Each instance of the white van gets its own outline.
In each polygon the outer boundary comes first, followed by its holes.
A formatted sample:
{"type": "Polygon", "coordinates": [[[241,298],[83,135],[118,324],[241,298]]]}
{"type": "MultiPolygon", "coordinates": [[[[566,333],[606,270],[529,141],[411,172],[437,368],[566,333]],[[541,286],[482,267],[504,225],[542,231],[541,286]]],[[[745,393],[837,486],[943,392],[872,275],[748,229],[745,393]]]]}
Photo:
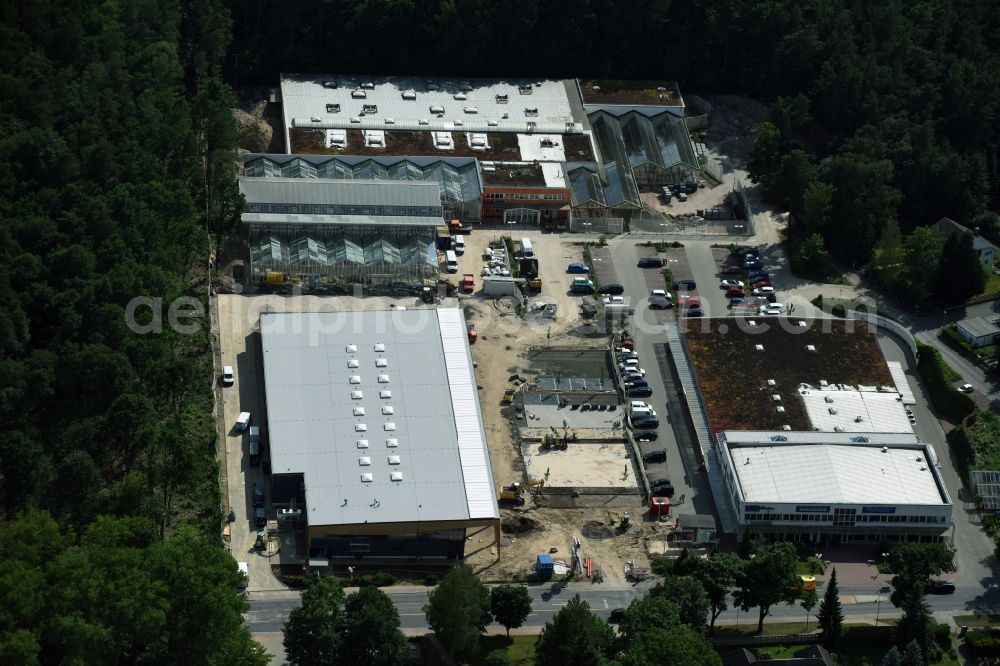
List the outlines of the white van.
{"type": "Polygon", "coordinates": [[[455,251],[456,255],[460,256],[464,254],[465,250],[465,243],[464,236],[458,236],[453,237],[453,248],[455,251]]]}
{"type": "Polygon", "coordinates": [[[447,272],[452,273],[457,273],[458,269],[458,265],[456,252],[452,250],[446,250],[446,266],[447,272]]]}
{"type": "Polygon", "coordinates": [[[520,242],[521,242],[521,251],[522,257],[527,258],[533,258],[534,256],[532,245],[530,240],[526,238],[522,238],[520,242]]]}
{"type": "Polygon", "coordinates": [[[237,430],[241,432],[246,430],[249,425],[251,418],[251,414],[248,412],[241,412],[238,416],[235,426],[237,430]]]}

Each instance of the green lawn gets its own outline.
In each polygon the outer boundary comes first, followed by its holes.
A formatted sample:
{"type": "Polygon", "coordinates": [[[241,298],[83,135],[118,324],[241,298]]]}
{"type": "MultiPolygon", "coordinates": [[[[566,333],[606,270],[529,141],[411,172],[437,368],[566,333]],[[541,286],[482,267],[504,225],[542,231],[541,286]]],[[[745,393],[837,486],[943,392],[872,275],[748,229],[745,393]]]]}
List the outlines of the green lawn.
{"type": "Polygon", "coordinates": [[[955,624],[959,626],[966,626],[973,628],[1000,627],[1000,615],[995,614],[993,615],[961,615],[954,618],[955,624]]]}
{"type": "Polygon", "coordinates": [[[991,272],[981,295],[991,295],[1000,292],[1000,275],[991,272]]]}
{"type": "MultiPolygon", "coordinates": [[[[502,635],[492,635],[480,637],[480,654],[478,658],[465,662],[460,662],[458,666],[484,666],[487,654],[496,649],[506,649],[511,664],[518,666],[532,666],[534,662],[534,647],[538,635],[514,635],[509,638],[502,635]]],[[[420,641],[423,660],[422,664],[434,666],[445,666],[446,662],[428,641],[416,640],[420,641]]]]}
{"type": "MultiPolygon", "coordinates": [[[[878,666],[891,645],[894,626],[884,625],[877,627],[869,625],[847,625],[836,649],[832,650],[840,664],[844,666],[878,666]]],[[[773,659],[789,658],[806,645],[780,645],[755,647],[750,650],[759,657],[767,651],[773,659]]],[[[779,635],[805,633],[805,623],[776,623],[768,624],[765,619],[764,635],[779,635]]],[[[742,623],[738,626],[724,626],[716,629],[716,635],[734,635],[755,633],[756,622],[749,623],[745,627],[742,623]]],[[[934,664],[944,666],[957,666],[961,662],[947,654],[943,654],[942,659],[934,664]]],[[[737,648],[719,646],[718,651],[723,654],[737,648]]],[[[816,627],[815,620],[811,618],[808,631],[815,631],[816,627]]]]}

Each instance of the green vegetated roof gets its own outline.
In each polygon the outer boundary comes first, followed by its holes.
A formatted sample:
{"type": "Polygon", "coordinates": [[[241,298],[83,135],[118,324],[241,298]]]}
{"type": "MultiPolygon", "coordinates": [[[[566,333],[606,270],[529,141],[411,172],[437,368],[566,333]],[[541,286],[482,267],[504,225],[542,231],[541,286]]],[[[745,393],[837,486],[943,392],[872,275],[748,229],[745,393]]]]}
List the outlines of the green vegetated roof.
{"type": "Polygon", "coordinates": [[[734,319],[689,320],[685,336],[708,413],[711,430],[776,430],[787,424],[795,431],[812,429],[804,404],[797,394],[798,387],[804,383],[819,387],[822,379],[831,384],[878,386],[892,386],[892,379],[876,338],[866,324],[854,322],[851,331],[844,320],[817,320],[801,330],[794,315],[781,326],[776,318],[762,317],[756,319],[758,327],[747,327],[751,332],[740,330],[734,319]],[[773,394],[781,395],[780,403],[773,400],[773,394]],[[776,408],[779,404],[786,409],[780,414],[776,408]],[[771,387],[767,380],[775,380],[771,387]]]}

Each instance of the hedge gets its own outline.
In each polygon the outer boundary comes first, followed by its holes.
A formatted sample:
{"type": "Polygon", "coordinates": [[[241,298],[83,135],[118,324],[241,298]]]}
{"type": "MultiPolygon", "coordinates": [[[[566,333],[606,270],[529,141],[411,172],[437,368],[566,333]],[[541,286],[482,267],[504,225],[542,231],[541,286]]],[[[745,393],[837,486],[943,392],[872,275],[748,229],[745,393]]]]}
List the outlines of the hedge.
{"type": "Polygon", "coordinates": [[[972,648],[977,657],[1000,657],[1000,635],[988,629],[980,629],[968,632],[966,639],[972,648]]]}
{"type": "Polygon", "coordinates": [[[945,343],[957,351],[970,359],[975,360],[975,352],[969,343],[962,339],[954,326],[947,326],[940,331],[939,338],[945,343]]]}
{"type": "Polygon", "coordinates": [[[968,396],[952,387],[947,379],[947,374],[953,371],[945,365],[938,350],[918,342],[918,372],[936,411],[943,415],[956,421],[960,421],[975,411],[975,404],[968,396]]]}

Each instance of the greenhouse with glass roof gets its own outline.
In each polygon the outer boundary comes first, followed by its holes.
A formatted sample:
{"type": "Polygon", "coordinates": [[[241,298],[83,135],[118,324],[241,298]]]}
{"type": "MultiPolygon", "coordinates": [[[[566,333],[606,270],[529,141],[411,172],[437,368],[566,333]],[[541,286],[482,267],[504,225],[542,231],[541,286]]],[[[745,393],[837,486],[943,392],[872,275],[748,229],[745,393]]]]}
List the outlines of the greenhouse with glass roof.
{"type": "Polygon", "coordinates": [[[418,287],[435,281],[439,270],[436,248],[436,229],[443,220],[438,186],[433,182],[336,180],[276,177],[271,178],[241,177],[239,183],[245,202],[242,219],[249,229],[250,253],[250,274],[255,281],[274,283],[296,282],[310,290],[348,290],[356,285],[393,291],[418,287]]]}

